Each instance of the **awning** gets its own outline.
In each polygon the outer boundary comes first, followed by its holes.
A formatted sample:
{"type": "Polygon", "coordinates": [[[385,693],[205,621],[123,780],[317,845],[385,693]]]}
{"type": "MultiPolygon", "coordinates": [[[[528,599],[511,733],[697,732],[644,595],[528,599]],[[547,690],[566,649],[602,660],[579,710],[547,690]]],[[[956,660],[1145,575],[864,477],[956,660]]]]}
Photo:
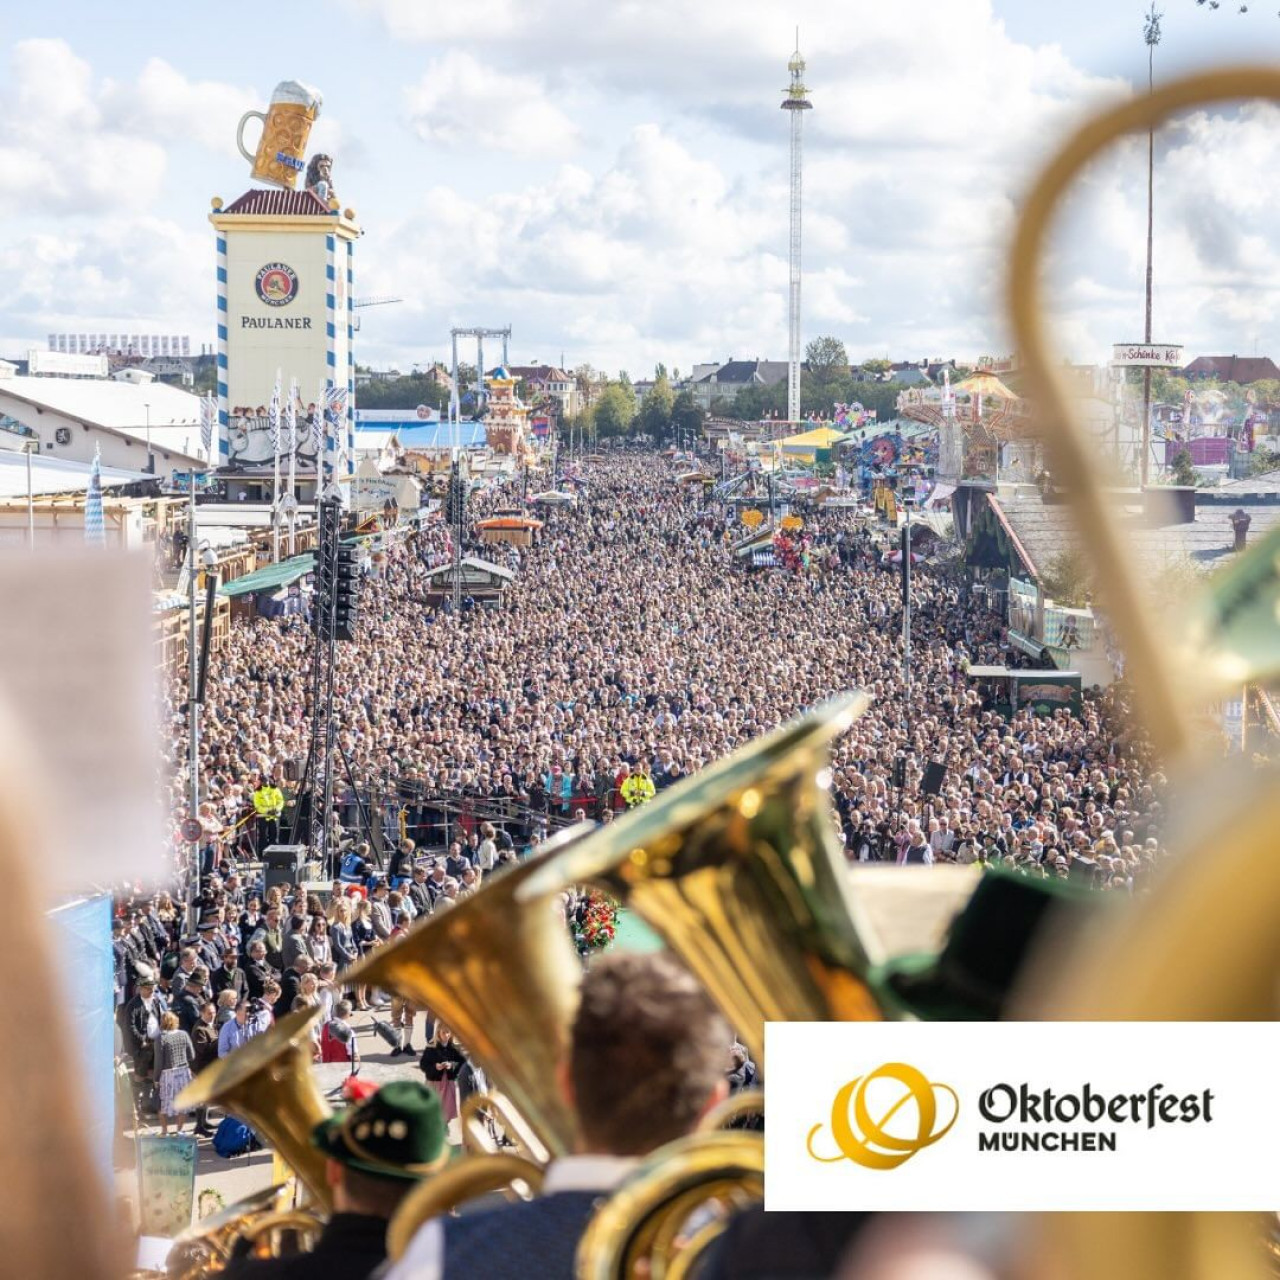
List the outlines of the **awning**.
{"type": "Polygon", "coordinates": [[[314,572],[315,558],[313,553],[306,553],[285,561],[270,565],[239,578],[219,588],[219,594],[229,597],[237,597],[244,594],[277,589],[291,584],[314,572]]]}
{"type": "Polygon", "coordinates": [[[1011,628],[1008,632],[1009,641],[1013,646],[1028,656],[1035,658],[1040,658],[1045,649],[1045,645],[1011,628]]]}

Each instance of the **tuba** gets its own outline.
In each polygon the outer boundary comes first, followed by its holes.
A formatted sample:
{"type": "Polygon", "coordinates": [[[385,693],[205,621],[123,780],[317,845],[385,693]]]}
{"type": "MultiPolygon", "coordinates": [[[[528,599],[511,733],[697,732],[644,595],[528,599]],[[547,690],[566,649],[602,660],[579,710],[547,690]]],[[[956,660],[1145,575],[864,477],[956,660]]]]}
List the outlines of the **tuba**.
{"type": "Polygon", "coordinates": [[[592,1217],[579,1245],[576,1268],[577,1280],[623,1280],[638,1273],[637,1263],[644,1261],[653,1280],[685,1280],[703,1252],[724,1230],[731,1212],[762,1200],[764,1192],[764,1146],[760,1136],[709,1130],[676,1140],[649,1155],[592,1217]],[[720,1213],[697,1226],[687,1238],[683,1234],[692,1212],[712,1200],[720,1206],[720,1213]]]}
{"type": "Polygon", "coordinates": [[[215,1103],[226,1107],[268,1138],[307,1188],[315,1203],[326,1213],[332,1209],[331,1193],[325,1180],[325,1158],[310,1142],[311,1131],[331,1113],[312,1077],[309,1029],[319,1010],[313,1007],[288,1014],[262,1035],[254,1037],[233,1054],[205,1068],[178,1097],[177,1106],[184,1110],[215,1103]]]}
{"type": "Polygon", "coordinates": [[[708,990],[762,1066],[766,1021],[877,1020],[881,1014],[864,978],[871,964],[864,939],[869,921],[851,891],[829,804],[829,745],[870,704],[867,694],[853,693],[829,700],[799,719],[755,741],[562,852],[550,855],[515,888],[516,901],[536,900],[588,881],[618,898],[658,932],[708,990]]]}
{"type": "Polygon", "coordinates": [[[265,1214],[273,1214],[279,1209],[286,1195],[287,1184],[281,1183],[252,1194],[203,1219],[178,1235],[166,1259],[167,1274],[186,1280],[205,1280],[224,1269],[237,1239],[248,1225],[265,1214]]]}
{"type": "Polygon", "coordinates": [[[545,850],[522,865],[500,873],[480,891],[410,929],[404,936],[374,952],[345,972],[345,980],[395,992],[426,1009],[450,1029],[503,1092],[548,1153],[558,1156],[574,1149],[575,1119],[558,1090],[557,1071],[565,1056],[581,971],[563,922],[549,896],[525,893],[531,877],[559,850],[582,835],[580,827],[561,831],[545,850]]]}

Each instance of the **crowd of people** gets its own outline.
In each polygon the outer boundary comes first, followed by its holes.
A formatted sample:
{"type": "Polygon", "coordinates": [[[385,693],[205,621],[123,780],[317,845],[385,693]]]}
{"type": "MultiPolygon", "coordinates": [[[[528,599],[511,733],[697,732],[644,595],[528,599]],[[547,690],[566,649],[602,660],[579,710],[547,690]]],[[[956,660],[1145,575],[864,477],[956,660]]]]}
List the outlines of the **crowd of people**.
{"type": "MultiPolygon", "coordinates": [[[[193,914],[180,890],[122,903],[115,924],[116,990],[122,1041],[144,1104],[165,1132],[191,1118],[198,1133],[210,1133],[204,1110],[185,1117],[177,1101],[193,1075],[296,1010],[315,1007],[313,1057],[359,1065],[357,1014],[371,1010],[389,1057],[416,1057],[433,1115],[447,1126],[467,1092],[487,1084],[449,1030],[395,994],[351,983],[345,971],[424,917],[448,910],[518,859],[560,821],[608,822],[825,699],[855,687],[872,694],[871,707],[832,745],[832,809],[849,861],[980,863],[1121,892],[1139,892],[1161,857],[1165,780],[1129,716],[1124,684],[1086,693],[1080,713],[1001,715],[967,676],[970,665],[1014,663],[1002,620],[943,557],[913,574],[911,648],[904,653],[901,578],[883,562],[891,534],[855,511],[805,512],[805,558],[762,570],[734,552],[743,530],[733,506],[675,483],[675,468],[651,456],[621,456],[582,468],[575,502],[548,512],[541,539],[529,548],[487,547],[480,553],[516,571],[501,608],[430,606],[427,573],[449,555],[447,536],[437,525],[386,547],[364,587],[357,641],[339,645],[335,685],[337,805],[329,818],[339,855],[323,870],[328,894],[302,883],[264,888],[246,857],[286,836],[310,738],[307,671],[311,635],[302,617],[238,620],[210,669],[201,738],[202,796],[193,914]],[[370,839],[370,816],[384,827],[381,853],[370,839]]],[[[756,1083],[756,1065],[711,1012],[698,1104],[756,1083]]],[[[586,896],[562,899],[566,928],[584,956],[602,941],[586,896]]],[[[174,812],[182,816],[187,727],[176,685],[170,735],[174,812]]],[[[508,1247],[510,1241],[448,1234],[420,1246],[448,1253],[508,1247]]],[[[515,501],[513,486],[498,484],[472,498],[474,518],[515,501]]],[[[632,1157],[612,1134],[599,1150],[632,1157]]],[[[613,1116],[622,1104],[611,1095],[595,1111],[613,1116]]]]}
{"type": "MultiPolygon", "coordinates": [[[[189,1074],[298,1004],[321,1003],[316,1054],[343,1044],[344,1015],[369,1007],[371,992],[344,987],[341,971],[421,917],[454,904],[540,839],[550,823],[586,817],[606,822],[824,699],[854,687],[872,693],[872,705],[832,747],[832,799],[848,859],[905,863],[979,862],[1116,891],[1139,890],[1160,859],[1165,781],[1130,722],[1123,684],[1086,695],[1081,713],[1000,715],[965,676],[970,664],[1009,661],[1002,622],[951,568],[925,565],[914,574],[911,651],[904,665],[900,577],[882,566],[883,541],[856,512],[807,512],[808,567],[754,571],[733,554],[740,530],[733,507],[674,483],[675,469],[650,456],[624,456],[585,467],[575,503],[548,513],[542,539],[530,548],[485,548],[517,571],[501,609],[428,607],[426,574],[448,551],[438,527],[389,547],[364,591],[358,642],[338,646],[336,709],[339,745],[357,790],[392,798],[399,829],[382,859],[338,818],[362,811],[343,802],[331,819],[345,850],[330,902],[245,881],[240,856],[277,840],[302,773],[309,734],[306,671],[310,633],[300,618],[239,620],[211,668],[203,727],[199,928],[166,893],[122,912],[117,923],[117,991],[126,1043],[165,1123],[189,1074]],[[443,797],[507,808],[511,822],[452,827],[446,846],[434,821],[443,797]],[[923,786],[930,764],[941,783],[923,786]]],[[[411,1052],[412,1010],[393,1006],[394,1052],[411,1052]]],[[[512,501],[514,494],[500,484],[472,499],[474,517],[512,501]]],[[[186,759],[185,717],[176,710],[171,723],[173,759],[186,759]]],[[[176,812],[187,787],[178,765],[172,782],[176,812]]],[[[575,902],[565,903],[567,927],[581,934],[575,902]]]]}
{"type": "MultiPolygon", "coordinates": [[[[1002,621],[951,571],[920,567],[914,576],[909,688],[904,674],[899,578],[881,565],[882,545],[852,512],[806,514],[812,569],[752,572],[733,556],[734,511],[674,483],[675,471],[649,455],[588,464],[576,504],[551,511],[536,546],[482,549],[518,571],[501,609],[437,610],[426,605],[426,571],[441,559],[440,532],[391,548],[365,589],[359,642],[339,645],[336,693],[339,800],[350,777],[365,794],[395,798],[407,834],[425,845],[442,843],[432,802],[446,796],[499,804],[522,816],[511,832],[523,844],[580,810],[598,821],[647,798],[830,695],[858,686],[875,696],[872,707],[835,746],[833,794],[850,857],[910,861],[1001,861],[1038,875],[1083,875],[1099,886],[1133,889],[1159,858],[1164,780],[1129,725],[1123,685],[1085,700],[1083,715],[1001,717],[964,678],[968,664],[1007,660],[1002,621]],[[946,766],[944,786],[927,796],[921,784],[930,761],[946,766]],[[905,757],[905,785],[894,786],[894,762],[905,757]]],[[[263,825],[253,797],[270,785],[289,798],[303,770],[308,742],[307,627],[294,619],[238,621],[213,665],[202,729],[207,867],[228,844],[247,848],[263,825]]],[[[514,501],[514,488],[499,485],[473,499],[474,516],[514,501]]],[[[175,685],[174,757],[185,760],[185,719],[175,685]]],[[[175,769],[174,800],[179,810],[184,783],[175,769]]]]}

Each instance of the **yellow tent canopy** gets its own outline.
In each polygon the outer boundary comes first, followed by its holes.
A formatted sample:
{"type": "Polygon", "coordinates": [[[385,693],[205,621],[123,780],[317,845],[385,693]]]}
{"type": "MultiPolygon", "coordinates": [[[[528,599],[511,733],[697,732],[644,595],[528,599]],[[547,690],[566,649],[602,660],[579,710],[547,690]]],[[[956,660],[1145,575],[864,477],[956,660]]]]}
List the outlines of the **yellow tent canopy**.
{"type": "Polygon", "coordinates": [[[843,439],[845,433],[830,427],[819,427],[803,433],[784,438],[777,442],[783,449],[815,449],[830,448],[834,443],[843,439]]]}
{"type": "Polygon", "coordinates": [[[954,386],[953,391],[962,393],[979,394],[985,397],[994,397],[998,399],[1015,400],[1020,399],[995,373],[983,370],[979,370],[954,386]]]}

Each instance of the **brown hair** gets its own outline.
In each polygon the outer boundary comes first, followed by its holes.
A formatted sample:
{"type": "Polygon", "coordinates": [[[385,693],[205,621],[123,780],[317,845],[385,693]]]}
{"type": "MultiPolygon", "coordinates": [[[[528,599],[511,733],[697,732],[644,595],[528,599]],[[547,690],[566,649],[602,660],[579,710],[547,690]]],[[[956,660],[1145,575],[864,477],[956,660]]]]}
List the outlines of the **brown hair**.
{"type": "Polygon", "coordinates": [[[357,1211],[379,1217],[392,1218],[405,1196],[418,1185],[413,1179],[399,1177],[382,1177],[342,1164],[342,1175],[346,1191],[357,1211]]]}
{"type": "Polygon", "coordinates": [[[580,1006],[573,1026],[570,1068],[574,1099],[586,1144],[591,1150],[620,1155],[644,1154],[689,1132],[725,1075],[726,1050],[732,1039],[729,1027],[690,972],[670,954],[621,954],[599,958],[584,977],[580,1006]]]}

